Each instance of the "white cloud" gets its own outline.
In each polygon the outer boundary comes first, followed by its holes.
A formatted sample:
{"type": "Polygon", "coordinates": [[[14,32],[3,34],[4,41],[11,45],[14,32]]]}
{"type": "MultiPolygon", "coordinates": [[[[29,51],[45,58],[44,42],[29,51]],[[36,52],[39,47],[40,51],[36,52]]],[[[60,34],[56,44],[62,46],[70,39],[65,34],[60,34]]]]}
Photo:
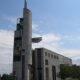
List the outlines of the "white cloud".
{"type": "Polygon", "coordinates": [[[73,60],[73,64],[77,64],[80,65],[80,57],[75,59],[74,57],[73,60]]]}
{"type": "Polygon", "coordinates": [[[7,73],[7,74],[11,73],[12,69],[12,64],[0,64],[0,74],[3,73],[7,73]]]}
{"type": "Polygon", "coordinates": [[[39,47],[43,47],[53,50],[57,51],[59,46],[58,44],[61,39],[58,35],[53,34],[55,33],[50,33],[48,34],[42,34],[44,35],[37,34],[33,34],[34,37],[42,37],[42,41],[39,43],[33,44],[33,48],[39,47]]]}
{"type": "Polygon", "coordinates": [[[12,56],[13,54],[12,55],[13,51],[13,39],[14,35],[12,31],[2,30],[0,30],[0,73],[11,72],[12,70],[12,56]],[[9,67],[9,65],[10,65],[10,66],[9,67]],[[8,67],[7,68],[7,66],[8,66],[8,67]]]}
{"type": "Polygon", "coordinates": [[[32,29],[36,31],[38,31],[38,29],[39,25],[33,23],[32,25],[32,29]]]}
{"type": "Polygon", "coordinates": [[[44,39],[42,41],[46,43],[51,42],[57,42],[61,40],[61,36],[60,38],[59,36],[54,34],[55,33],[49,33],[47,34],[42,34],[44,35],[37,34],[33,34],[34,37],[39,37],[40,36],[44,39]]]}
{"type": "Polygon", "coordinates": [[[0,30],[0,44],[3,44],[9,46],[7,45],[12,46],[14,33],[13,32],[13,31],[4,30],[0,30]]]}
{"type": "Polygon", "coordinates": [[[61,38],[53,33],[48,33],[50,34],[45,34],[41,37],[43,37],[43,42],[47,42],[45,43],[52,42],[57,42],[61,40],[61,38]]]}

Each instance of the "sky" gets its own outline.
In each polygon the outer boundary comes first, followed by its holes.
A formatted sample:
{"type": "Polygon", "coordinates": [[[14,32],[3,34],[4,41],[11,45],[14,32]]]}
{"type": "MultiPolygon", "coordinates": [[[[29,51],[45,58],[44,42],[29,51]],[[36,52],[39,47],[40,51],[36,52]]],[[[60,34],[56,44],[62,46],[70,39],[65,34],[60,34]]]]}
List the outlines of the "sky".
{"type": "MultiPolygon", "coordinates": [[[[80,0],[27,0],[28,4],[28,8],[32,11],[32,21],[33,37],[38,36],[42,37],[43,38],[42,42],[41,42],[37,44],[33,44],[33,48],[39,47],[43,47],[51,50],[56,52],[60,54],[68,57],[72,59],[74,65],[75,64],[80,65],[80,0]]],[[[23,16],[23,12],[24,0],[0,0],[0,74],[7,73],[11,73],[12,71],[13,48],[14,38],[14,32],[16,29],[17,18],[19,18],[23,16]]]]}

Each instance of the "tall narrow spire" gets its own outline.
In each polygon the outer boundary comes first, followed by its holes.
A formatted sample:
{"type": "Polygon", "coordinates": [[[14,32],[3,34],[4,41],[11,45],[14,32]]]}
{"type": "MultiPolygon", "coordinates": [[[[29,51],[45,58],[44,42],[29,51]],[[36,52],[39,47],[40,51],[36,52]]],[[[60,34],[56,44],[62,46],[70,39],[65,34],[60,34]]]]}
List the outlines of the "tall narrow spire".
{"type": "Polygon", "coordinates": [[[27,2],[28,1],[24,0],[24,8],[27,8],[27,2]]]}

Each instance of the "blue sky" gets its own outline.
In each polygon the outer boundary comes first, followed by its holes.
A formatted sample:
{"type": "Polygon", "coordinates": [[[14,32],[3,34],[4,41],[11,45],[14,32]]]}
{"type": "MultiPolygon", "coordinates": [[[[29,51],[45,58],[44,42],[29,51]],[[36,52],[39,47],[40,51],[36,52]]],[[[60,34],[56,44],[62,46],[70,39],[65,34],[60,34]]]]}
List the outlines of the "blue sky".
{"type": "MultiPolygon", "coordinates": [[[[42,39],[44,39],[42,43],[39,44],[39,48],[40,47],[45,47],[58,52],[63,55],[67,56],[73,59],[73,63],[80,64],[80,46],[80,0],[28,0],[28,8],[32,11],[33,33],[34,36],[40,36],[45,37],[42,39]],[[44,46],[43,45],[44,43],[44,46]]],[[[4,64],[5,64],[6,59],[8,59],[9,64],[11,64],[11,55],[13,47],[13,33],[16,28],[16,26],[17,18],[22,17],[23,13],[24,0],[10,0],[4,1],[6,0],[0,0],[0,38],[0,44],[1,44],[0,48],[3,50],[5,50],[5,52],[1,52],[5,55],[4,56],[1,54],[4,58],[6,53],[7,54],[10,56],[10,59],[7,58],[5,59],[4,64]],[[6,41],[4,40],[6,37],[7,35],[7,39],[6,41]],[[11,48],[11,50],[9,53],[9,48],[11,48]],[[7,43],[8,47],[7,49],[6,45],[7,43]],[[10,41],[10,43],[6,42],[9,41],[10,41]]],[[[2,69],[1,66],[0,69],[2,69]]],[[[38,45],[33,45],[36,46],[38,45]]],[[[0,64],[2,64],[1,62],[0,64]]],[[[4,70],[5,72],[5,69],[4,70]]],[[[6,71],[7,73],[7,70],[6,71]]]]}

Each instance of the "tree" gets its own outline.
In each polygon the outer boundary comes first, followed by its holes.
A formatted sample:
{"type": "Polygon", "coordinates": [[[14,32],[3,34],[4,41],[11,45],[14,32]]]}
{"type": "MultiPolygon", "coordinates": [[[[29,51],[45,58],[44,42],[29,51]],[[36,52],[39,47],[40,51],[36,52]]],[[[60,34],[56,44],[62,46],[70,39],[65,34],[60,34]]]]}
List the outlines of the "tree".
{"type": "Polygon", "coordinates": [[[4,74],[3,74],[1,78],[1,80],[13,80],[13,76],[12,75],[4,74]]]}
{"type": "Polygon", "coordinates": [[[79,79],[80,80],[80,66],[73,65],[71,66],[63,64],[60,65],[60,70],[59,77],[63,79],[70,77],[79,79]]]}

